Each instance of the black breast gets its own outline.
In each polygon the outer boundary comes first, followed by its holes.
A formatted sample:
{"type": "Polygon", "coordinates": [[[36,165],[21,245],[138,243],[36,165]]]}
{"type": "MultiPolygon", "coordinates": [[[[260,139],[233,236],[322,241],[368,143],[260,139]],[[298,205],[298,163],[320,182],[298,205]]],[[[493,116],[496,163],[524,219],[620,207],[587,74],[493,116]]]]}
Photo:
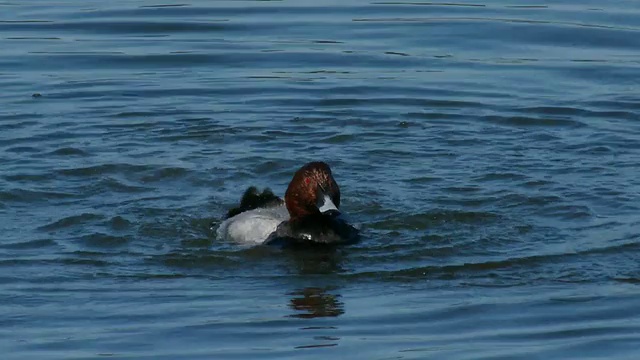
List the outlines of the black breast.
{"type": "Polygon", "coordinates": [[[286,247],[291,247],[321,245],[338,245],[356,243],[359,239],[359,231],[339,216],[321,215],[314,215],[295,221],[286,221],[280,224],[274,233],[270,235],[264,244],[286,247]]]}

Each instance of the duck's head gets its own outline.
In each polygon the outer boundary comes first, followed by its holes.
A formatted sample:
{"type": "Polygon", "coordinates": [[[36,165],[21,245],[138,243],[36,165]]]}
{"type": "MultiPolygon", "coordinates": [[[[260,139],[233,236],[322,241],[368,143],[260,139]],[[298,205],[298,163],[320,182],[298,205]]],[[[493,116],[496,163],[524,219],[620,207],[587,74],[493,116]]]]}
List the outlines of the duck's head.
{"type": "Polygon", "coordinates": [[[285,194],[285,200],[286,206],[292,220],[300,219],[307,216],[324,214],[333,215],[339,215],[340,197],[340,190],[332,174],[330,167],[325,162],[310,162],[301,167],[295,174],[289,185],[285,194]]]}

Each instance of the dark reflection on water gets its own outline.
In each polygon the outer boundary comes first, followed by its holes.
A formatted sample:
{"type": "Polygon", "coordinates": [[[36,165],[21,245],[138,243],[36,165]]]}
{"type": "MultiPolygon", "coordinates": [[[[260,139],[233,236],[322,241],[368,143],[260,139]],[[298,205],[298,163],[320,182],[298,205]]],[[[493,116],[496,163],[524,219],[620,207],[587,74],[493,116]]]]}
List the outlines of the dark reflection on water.
{"type": "Polygon", "coordinates": [[[295,313],[287,316],[306,319],[320,317],[335,317],[344,314],[344,304],[339,300],[341,295],[332,293],[336,290],[328,288],[315,288],[309,287],[287,294],[293,296],[290,300],[290,305],[291,309],[295,310],[295,313]]]}
{"type": "Polygon", "coordinates": [[[303,249],[289,250],[284,250],[282,255],[291,261],[292,267],[298,274],[319,275],[323,274],[327,275],[339,273],[346,271],[342,265],[343,258],[342,249],[327,247],[316,247],[307,250],[303,249]]]}

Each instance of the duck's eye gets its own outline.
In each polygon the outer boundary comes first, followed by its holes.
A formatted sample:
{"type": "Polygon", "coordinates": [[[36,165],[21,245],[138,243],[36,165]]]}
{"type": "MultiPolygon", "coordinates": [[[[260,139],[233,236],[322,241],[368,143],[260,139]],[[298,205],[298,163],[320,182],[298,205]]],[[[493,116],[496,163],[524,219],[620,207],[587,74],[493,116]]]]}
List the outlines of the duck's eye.
{"type": "Polygon", "coordinates": [[[310,179],[309,178],[305,178],[305,184],[308,184],[306,185],[310,184],[310,179]]]}

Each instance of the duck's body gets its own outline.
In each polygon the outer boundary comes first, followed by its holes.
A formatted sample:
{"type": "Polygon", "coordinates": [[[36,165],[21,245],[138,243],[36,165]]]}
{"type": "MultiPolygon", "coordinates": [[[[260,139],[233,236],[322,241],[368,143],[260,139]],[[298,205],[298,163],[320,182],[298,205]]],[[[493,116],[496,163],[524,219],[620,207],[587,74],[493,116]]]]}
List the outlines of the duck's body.
{"type": "Polygon", "coordinates": [[[245,244],[275,244],[283,246],[295,246],[317,244],[339,244],[355,242],[359,236],[358,230],[346,222],[338,209],[340,202],[340,191],[328,165],[322,162],[313,162],[305,165],[296,172],[286,192],[284,201],[267,189],[260,193],[252,186],[244,194],[240,206],[229,211],[226,218],[217,230],[218,237],[245,244]]]}
{"type": "Polygon", "coordinates": [[[299,222],[284,221],[278,225],[275,231],[269,235],[265,243],[271,245],[278,245],[286,247],[295,247],[307,245],[311,243],[319,245],[339,245],[352,243],[357,241],[359,236],[358,230],[352,226],[343,218],[338,214],[322,214],[322,215],[299,222]]]}
{"type": "Polygon", "coordinates": [[[253,244],[262,244],[272,233],[276,231],[279,225],[289,219],[288,211],[284,205],[279,205],[270,207],[258,208],[246,211],[223,221],[217,231],[218,237],[240,243],[253,244]]]}

